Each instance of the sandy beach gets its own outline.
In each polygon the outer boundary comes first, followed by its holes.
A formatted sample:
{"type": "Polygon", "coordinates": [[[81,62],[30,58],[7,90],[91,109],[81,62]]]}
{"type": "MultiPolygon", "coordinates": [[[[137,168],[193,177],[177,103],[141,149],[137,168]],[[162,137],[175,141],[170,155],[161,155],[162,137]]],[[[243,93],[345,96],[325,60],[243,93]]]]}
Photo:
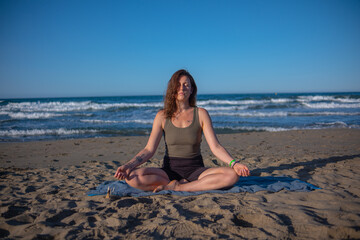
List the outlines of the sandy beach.
{"type": "MultiPolygon", "coordinates": [[[[114,200],[105,199],[104,196],[86,196],[88,191],[104,181],[114,180],[113,175],[118,166],[126,162],[145,146],[148,137],[127,137],[82,139],[13,143],[0,143],[0,238],[11,239],[146,239],[327,239],[360,239],[360,129],[329,129],[324,130],[289,131],[279,132],[258,132],[218,135],[220,142],[231,154],[249,167],[255,176],[288,176],[306,181],[321,188],[311,192],[293,192],[284,190],[274,193],[263,191],[255,193],[207,194],[184,197],[169,195],[161,195],[145,197],[124,197],[114,200]]],[[[202,149],[205,164],[210,167],[223,166],[211,153],[203,138],[202,149]]],[[[164,145],[162,141],[156,155],[143,166],[160,166],[164,152],[164,145]]]]}

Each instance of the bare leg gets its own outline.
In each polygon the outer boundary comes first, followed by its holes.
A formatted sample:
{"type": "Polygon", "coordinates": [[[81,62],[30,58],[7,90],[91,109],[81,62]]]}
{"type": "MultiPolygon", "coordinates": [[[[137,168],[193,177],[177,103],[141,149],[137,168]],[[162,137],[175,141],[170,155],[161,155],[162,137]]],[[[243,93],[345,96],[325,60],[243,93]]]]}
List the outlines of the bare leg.
{"type": "Polygon", "coordinates": [[[167,185],[159,187],[155,190],[164,190],[187,191],[197,191],[214,190],[232,186],[238,181],[239,177],[233,169],[226,167],[221,167],[219,168],[210,168],[203,172],[196,181],[186,183],[182,184],[180,182],[174,181],[171,182],[167,185]]]}
{"type": "Polygon", "coordinates": [[[132,187],[146,191],[153,191],[157,186],[162,185],[167,185],[170,181],[166,173],[162,169],[158,168],[140,168],[132,171],[126,181],[132,187]]]}

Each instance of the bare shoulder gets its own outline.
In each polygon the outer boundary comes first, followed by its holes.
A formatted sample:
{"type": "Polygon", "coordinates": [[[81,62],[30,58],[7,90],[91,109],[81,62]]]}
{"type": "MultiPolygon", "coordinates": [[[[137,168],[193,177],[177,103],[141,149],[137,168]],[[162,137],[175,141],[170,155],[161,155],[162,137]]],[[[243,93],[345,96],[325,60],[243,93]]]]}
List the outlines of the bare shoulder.
{"type": "Polygon", "coordinates": [[[165,111],[163,110],[159,110],[155,117],[154,123],[156,120],[156,122],[161,123],[161,124],[163,127],[166,119],[165,111]]]}
{"type": "Polygon", "coordinates": [[[203,108],[198,107],[198,112],[200,117],[204,118],[205,117],[209,117],[209,114],[207,110],[203,108]]]}
{"type": "Polygon", "coordinates": [[[160,109],[162,110],[159,110],[156,116],[159,117],[165,117],[165,113],[164,109],[160,109]]]}
{"type": "Polygon", "coordinates": [[[199,107],[198,109],[199,119],[201,126],[204,126],[204,123],[208,123],[212,121],[211,120],[208,112],[206,109],[202,108],[199,107]]]}

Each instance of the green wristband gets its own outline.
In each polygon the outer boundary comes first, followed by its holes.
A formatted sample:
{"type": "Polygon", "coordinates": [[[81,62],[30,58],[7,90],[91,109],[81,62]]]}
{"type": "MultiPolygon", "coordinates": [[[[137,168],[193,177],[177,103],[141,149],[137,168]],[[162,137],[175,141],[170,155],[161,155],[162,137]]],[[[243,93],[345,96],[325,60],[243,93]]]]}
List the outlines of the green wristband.
{"type": "Polygon", "coordinates": [[[230,168],[232,164],[232,163],[237,160],[233,159],[229,164],[230,168]]]}

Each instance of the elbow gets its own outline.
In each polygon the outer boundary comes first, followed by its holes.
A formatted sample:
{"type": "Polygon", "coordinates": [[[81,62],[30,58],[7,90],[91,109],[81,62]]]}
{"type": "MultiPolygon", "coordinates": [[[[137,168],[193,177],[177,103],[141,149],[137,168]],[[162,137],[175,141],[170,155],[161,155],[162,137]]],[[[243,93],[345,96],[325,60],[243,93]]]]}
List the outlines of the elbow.
{"type": "Polygon", "coordinates": [[[210,149],[212,152],[213,153],[216,155],[217,155],[217,153],[223,149],[222,145],[221,145],[218,143],[210,147],[210,149]]]}
{"type": "Polygon", "coordinates": [[[152,158],[155,153],[155,150],[150,148],[144,148],[144,151],[146,155],[147,155],[150,160],[151,156],[152,158]]]}

